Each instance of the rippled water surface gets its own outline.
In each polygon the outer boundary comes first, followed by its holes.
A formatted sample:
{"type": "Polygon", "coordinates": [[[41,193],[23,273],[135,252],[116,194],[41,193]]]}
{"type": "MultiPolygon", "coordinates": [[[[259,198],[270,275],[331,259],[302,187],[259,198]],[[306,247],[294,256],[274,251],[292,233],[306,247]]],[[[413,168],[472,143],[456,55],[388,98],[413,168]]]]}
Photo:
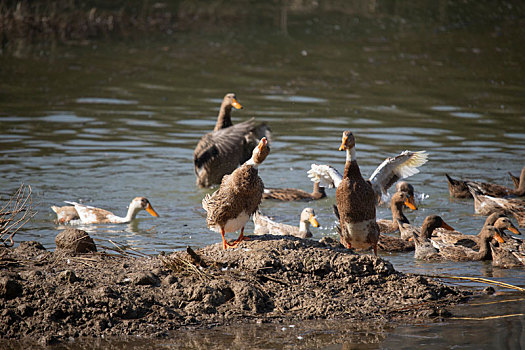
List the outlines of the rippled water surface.
{"type": "MultiPolygon", "coordinates": [[[[420,224],[426,215],[437,213],[458,230],[477,234],[485,218],[474,215],[472,200],[450,200],[444,174],[513,186],[506,172],[518,173],[524,165],[525,139],[524,28],[519,4],[510,10],[458,7],[405,8],[387,0],[384,7],[337,11],[289,12],[286,30],[271,22],[228,30],[183,32],[114,41],[106,40],[25,50],[0,56],[0,192],[9,193],[22,182],[32,185],[38,215],[15,236],[17,240],[37,240],[54,250],[54,237],[62,227],[56,224],[50,206],[72,200],[108,209],[123,216],[133,196],[146,196],[160,215],[157,219],[143,212],[129,225],[93,225],[82,227],[95,238],[110,239],[150,254],[220,242],[220,235],[207,229],[200,200],[211,191],[196,188],[192,162],[193,149],[201,136],[213,128],[223,94],[234,91],[245,108],[232,114],[234,123],[253,117],[270,125],[273,132],[271,153],[259,171],[267,187],[293,187],[309,190],[313,186],[306,175],[311,163],[328,163],[343,171],[345,155],[337,150],[343,129],[351,129],[356,137],[357,156],[363,175],[370,175],[384,158],[406,150],[427,150],[430,161],[410,180],[419,194],[419,211],[406,213],[411,222],[420,224]]],[[[493,269],[488,262],[434,263],[415,261],[412,253],[382,255],[400,271],[487,277],[525,287],[525,271],[493,269]]],[[[335,190],[329,188],[327,199],[311,203],[323,228],[314,230],[314,239],[335,234],[331,206],[335,201],[335,190]]],[[[296,223],[305,203],[263,202],[260,210],[286,223],[296,223]]],[[[378,208],[378,218],[390,217],[388,208],[378,208]]]]}

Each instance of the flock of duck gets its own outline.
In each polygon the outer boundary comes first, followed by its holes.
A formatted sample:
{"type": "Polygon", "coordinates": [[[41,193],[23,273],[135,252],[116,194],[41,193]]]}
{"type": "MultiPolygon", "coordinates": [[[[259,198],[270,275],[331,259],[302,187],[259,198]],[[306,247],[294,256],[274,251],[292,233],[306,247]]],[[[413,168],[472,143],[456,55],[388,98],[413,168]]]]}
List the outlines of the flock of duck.
{"type": "MultiPolygon", "coordinates": [[[[514,182],[514,189],[499,185],[474,181],[456,180],[446,174],[450,196],[460,198],[473,197],[476,213],[488,216],[478,235],[458,233],[438,215],[427,216],[420,227],[412,225],[403,213],[404,206],[417,211],[414,196],[414,186],[402,180],[419,172],[418,168],[427,162],[426,151],[405,151],[394,157],[386,158],[368,179],[363,178],[357,161],[355,135],[349,131],[344,131],[339,151],[346,151],[346,164],[342,175],[333,166],[313,164],[307,174],[313,182],[313,193],[291,188],[266,188],[258,173],[258,168],[270,153],[271,133],[266,124],[256,124],[254,118],[234,125],[231,120],[231,110],[243,108],[233,93],[228,93],[223,99],[214,130],[204,135],[197,144],[194,153],[194,166],[197,187],[219,186],[217,190],[203,198],[202,205],[207,214],[206,221],[209,228],[221,234],[224,249],[236,247],[245,239],[244,228],[248,221],[253,218],[255,234],[293,235],[303,238],[312,237],[310,226],[319,227],[314,210],[307,207],[301,212],[299,227],[278,223],[258,210],[261,200],[298,201],[311,201],[326,198],[325,188],[336,188],[336,201],[334,212],[339,222],[338,230],[341,244],[349,249],[381,251],[415,251],[414,256],[419,259],[460,261],[492,259],[494,265],[502,267],[525,266],[525,242],[504,232],[520,233],[509,217],[514,217],[520,226],[525,226],[525,200],[517,198],[525,195],[525,166],[519,178],[510,174],[514,182]],[[377,220],[376,207],[388,200],[387,190],[396,183],[395,192],[389,200],[393,220],[377,220]],[[231,242],[226,239],[225,234],[241,230],[238,238],[231,242]],[[399,231],[400,235],[391,235],[399,231]]],[[[124,223],[132,221],[140,211],[145,210],[157,218],[157,213],[145,197],[137,197],[131,202],[126,217],[120,217],[108,211],[74,202],[67,202],[70,206],[52,207],[60,223],[82,224],[105,223],[124,223]]]]}

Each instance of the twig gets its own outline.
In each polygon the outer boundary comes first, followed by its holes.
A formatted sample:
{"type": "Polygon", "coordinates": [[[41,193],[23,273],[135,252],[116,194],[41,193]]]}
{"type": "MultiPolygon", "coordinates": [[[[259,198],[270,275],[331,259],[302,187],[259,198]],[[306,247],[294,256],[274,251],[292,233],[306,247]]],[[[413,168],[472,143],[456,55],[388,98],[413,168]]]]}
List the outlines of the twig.
{"type": "Polygon", "coordinates": [[[509,314],[496,316],[476,317],[450,317],[450,319],[463,320],[474,320],[478,321],[483,320],[490,320],[504,318],[521,316],[525,316],[525,314],[524,313],[521,313],[517,314],[509,314]]]}
{"type": "Polygon", "coordinates": [[[0,210],[0,240],[5,246],[10,247],[14,245],[14,236],[37,212],[33,210],[32,193],[32,189],[30,185],[26,186],[22,183],[18,189],[10,196],[8,201],[4,204],[0,210]]]}
{"type": "Polygon", "coordinates": [[[523,288],[506,283],[498,281],[483,278],[477,277],[465,277],[461,276],[441,275],[420,275],[422,276],[434,278],[445,278],[450,279],[465,280],[482,283],[489,284],[505,288],[517,290],[523,292],[525,292],[525,288],[523,288]]]}

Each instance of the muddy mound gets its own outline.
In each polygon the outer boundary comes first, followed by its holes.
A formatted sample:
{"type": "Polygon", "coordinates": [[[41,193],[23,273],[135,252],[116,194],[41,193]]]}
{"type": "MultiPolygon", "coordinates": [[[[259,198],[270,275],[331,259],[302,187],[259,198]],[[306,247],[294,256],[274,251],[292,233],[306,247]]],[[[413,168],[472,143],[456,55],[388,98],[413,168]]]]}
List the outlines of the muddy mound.
{"type": "Polygon", "coordinates": [[[446,315],[442,310],[442,306],[464,300],[468,293],[423,277],[398,273],[388,261],[369,255],[359,255],[344,249],[293,237],[260,236],[243,243],[236,249],[223,250],[220,243],[198,250],[191,256],[184,251],[156,257],[135,257],[103,253],[77,255],[48,252],[35,243],[21,245],[15,249],[0,248],[0,337],[6,339],[28,338],[48,344],[57,341],[74,339],[83,336],[112,336],[135,335],[147,337],[166,336],[169,332],[185,326],[210,326],[243,322],[260,323],[307,319],[341,319],[383,321],[407,318],[446,315]]]}

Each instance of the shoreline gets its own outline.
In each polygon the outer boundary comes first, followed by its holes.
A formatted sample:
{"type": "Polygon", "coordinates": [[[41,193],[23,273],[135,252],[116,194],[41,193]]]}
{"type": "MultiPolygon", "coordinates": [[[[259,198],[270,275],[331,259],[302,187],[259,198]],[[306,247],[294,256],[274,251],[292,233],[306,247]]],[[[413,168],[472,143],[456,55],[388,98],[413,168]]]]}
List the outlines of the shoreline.
{"type": "Polygon", "coordinates": [[[191,258],[186,251],[152,257],[135,257],[104,253],[72,254],[59,249],[51,253],[35,242],[23,242],[16,249],[1,248],[0,253],[0,285],[1,320],[0,339],[25,340],[48,345],[88,337],[99,338],[131,336],[142,338],[166,338],[174,331],[190,328],[200,329],[226,325],[299,322],[303,320],[349,320],[359,323],[387,324],[391,322],[423,322],[452,316],[446,307],[463,303],[474,296],[475,292],[446,285],[430,278],[397,272],[388,261],[368,254],[356,254],[341,247],[293,237],[252,236],[238,248],[224,251],[219,243],[195,251],[205,267],[191,258]]]}

